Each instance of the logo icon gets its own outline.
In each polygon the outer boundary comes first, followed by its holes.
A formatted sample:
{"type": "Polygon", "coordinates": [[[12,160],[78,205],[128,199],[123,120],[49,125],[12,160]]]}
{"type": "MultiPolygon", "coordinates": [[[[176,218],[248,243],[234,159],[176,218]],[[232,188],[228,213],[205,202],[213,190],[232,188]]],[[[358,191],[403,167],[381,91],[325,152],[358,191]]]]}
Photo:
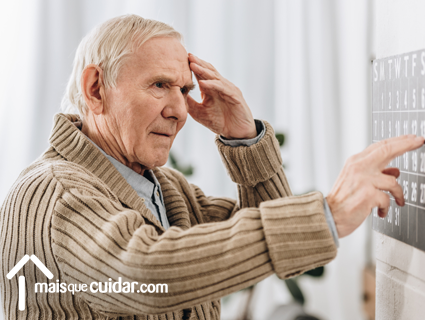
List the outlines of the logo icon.
{"type": "MultiPolygon", "coordinates": [[[[6,276],[9,280],[13,278],[20,269],[30,260],[34,261],[33,262],[42,272],[48,279],[52,279],[53,275],[41,261],[34,255],[29,256],[27,253],[12,269],[6,276]]],[[[20,275],[18,280],[19,286],[19,292],[18,307],[20,311],[25,310],[25,277],[20,275]]]]}

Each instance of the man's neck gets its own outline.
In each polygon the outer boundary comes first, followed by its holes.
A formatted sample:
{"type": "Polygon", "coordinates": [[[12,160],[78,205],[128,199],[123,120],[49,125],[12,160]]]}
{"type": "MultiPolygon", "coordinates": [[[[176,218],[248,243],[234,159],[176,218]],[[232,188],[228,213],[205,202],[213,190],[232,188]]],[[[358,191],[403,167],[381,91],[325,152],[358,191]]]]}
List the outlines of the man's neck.
{"type": "Polygon", "coordinates": [[[81,131],[107,154],[131,169],[140,175],[144,175],[146,168],[140,164],[136,162],[130,162],[123,154],[120,147],[118,142],[115,138],[113,134],[108,130],[103,130],[107,132],[102,134],[102,127],[108,127],[104,125],[100,125],[89,115],[83,120],[81,131]]]}

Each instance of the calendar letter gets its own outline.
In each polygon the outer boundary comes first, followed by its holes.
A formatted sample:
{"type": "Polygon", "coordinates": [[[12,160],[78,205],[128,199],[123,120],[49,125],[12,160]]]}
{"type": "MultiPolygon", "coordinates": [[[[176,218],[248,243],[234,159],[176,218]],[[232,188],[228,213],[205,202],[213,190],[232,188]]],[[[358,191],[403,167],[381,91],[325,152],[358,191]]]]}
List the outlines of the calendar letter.
{"type": "Polygon", "coordinates": [[[412,77],[414,77],[414,72],[416,64],[416,60],[417,54],[415,53],[416,54],[412,54],[412,77]]]}
{"type": "Polygon", "coordinates": [[[408,74],[407,68],[409,57],[410,56],[404,56],[405,66],[405,75],[407,78],[408,74]]]}
{"type": "Polygon", "coordinates": [[[422,69],[421,74],[424,75],[425,75],[425,52],[424,50],[421,54],[422,69]]]}
{"type": "Polygon", "coordinates": [[[396,78],[399,78],[400,76],[401,59],[401,57],[397,58],[396,58],[394,62],[395,62],[395,70],[396,78]]]}

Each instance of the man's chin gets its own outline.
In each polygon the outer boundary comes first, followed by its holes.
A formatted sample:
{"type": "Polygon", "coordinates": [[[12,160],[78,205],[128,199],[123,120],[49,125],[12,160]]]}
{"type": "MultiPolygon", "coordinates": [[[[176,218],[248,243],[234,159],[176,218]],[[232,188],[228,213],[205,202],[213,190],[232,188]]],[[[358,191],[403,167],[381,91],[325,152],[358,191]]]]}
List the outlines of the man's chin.
{"type": "Polygon", "coordinates": [[[165,165],[167,163],[169,155],[169,150],[166,152],[162,153],[149,161],[142,161],[140,162],[146,170],[151,170],[157,167],[161,167],[165,165]]]}

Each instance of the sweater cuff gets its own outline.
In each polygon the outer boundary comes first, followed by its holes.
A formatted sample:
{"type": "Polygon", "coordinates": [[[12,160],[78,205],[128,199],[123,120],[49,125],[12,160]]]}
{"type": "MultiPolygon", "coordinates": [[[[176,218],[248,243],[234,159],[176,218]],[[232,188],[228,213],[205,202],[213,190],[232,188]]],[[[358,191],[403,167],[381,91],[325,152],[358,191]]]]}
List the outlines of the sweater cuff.
{"type": "Polygon", "coordinates": [[[274,269],[279,278],[287,278],[295,276],[328,263],[336,257],[337,249],[324,214],[323,203],[323,195],[319,192],[313,192],[308,194],[282,198],[261,203],[260,208],[267,244],[274,269]]]}
{"type": "Polygon", "coordinates": [[[233,139],[229,140],[220,135],[219,138],[222,143],[226,145],[234,147],[243,146],[251,146],[256,143],[263,138],[263,137],[265,133],[265,127],[264,123],[260,120],[255,119],[255,123],[257,132],[257,136],[255,138],[249,139],[233,139]]]}
{"type": "Polygon", "coordinates": [[[280,153],[280,148],[273,129],[269,123],[263,120],[266,130],[263,138],[255,144],[249,147],[245,146],[234,147],[226,145],[220,140],[218,135],[215,140],[218,147],[220,155],[232,180],[236,183],[246,186],[254,186],[257,184],[268,180],[276,174],[282,165],[282,161],[280,153]]]}

